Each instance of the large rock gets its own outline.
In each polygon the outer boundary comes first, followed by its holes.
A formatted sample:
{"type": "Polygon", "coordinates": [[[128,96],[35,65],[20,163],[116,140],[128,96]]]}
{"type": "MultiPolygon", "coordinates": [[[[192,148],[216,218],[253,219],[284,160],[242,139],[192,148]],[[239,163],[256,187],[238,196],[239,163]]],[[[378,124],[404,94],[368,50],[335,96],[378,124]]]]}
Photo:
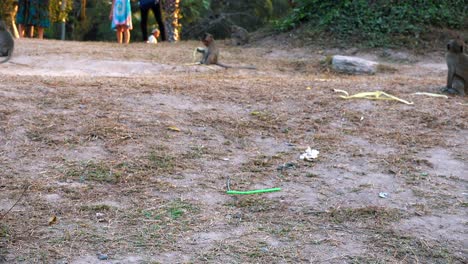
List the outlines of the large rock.
{"type": "Polygon", "coordinates": [[[336,55],[332,59],[332,69],[338,72],[353,74],[375,74],[377,70],[378,63],[360,58],[356,57],[336,55]]]}

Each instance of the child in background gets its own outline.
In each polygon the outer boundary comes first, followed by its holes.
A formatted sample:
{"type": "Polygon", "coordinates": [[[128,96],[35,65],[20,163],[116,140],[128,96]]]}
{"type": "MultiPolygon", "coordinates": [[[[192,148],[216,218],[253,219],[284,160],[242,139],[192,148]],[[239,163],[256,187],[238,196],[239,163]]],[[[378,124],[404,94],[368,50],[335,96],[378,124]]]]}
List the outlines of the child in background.
{"type": "Polygon", "coordinates": [[[130,0],[112,0],[112,6],[109,17],[112,22],[112,29],[116,30],[117,40],[118,43],[123,43],[128,44],[130,41],[130,31],[132,28],[132,17],[130,0]]]}
{"type": "Polygon", "coordinates": [[[154,29],[152,32],[152,34],[148,39],[147,43],[153,44],[157,44],[158,42],[157,38],[160,36],[160,31],[158,29],[154,29]]]}

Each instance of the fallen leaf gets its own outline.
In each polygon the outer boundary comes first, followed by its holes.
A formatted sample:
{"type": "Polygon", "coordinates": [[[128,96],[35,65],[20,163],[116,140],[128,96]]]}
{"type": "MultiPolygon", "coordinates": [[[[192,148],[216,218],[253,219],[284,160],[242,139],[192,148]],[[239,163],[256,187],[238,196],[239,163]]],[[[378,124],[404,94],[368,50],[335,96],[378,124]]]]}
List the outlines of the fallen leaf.
{"type": "Polygon", "coordinates": [[[52,225],[57,223],[57,219],[56,215],[54,215],[49,218],[48,225],[52,225]]]}
{"type": "Polygon", "coordinates": [[[172,131],[180,132],[181,131],[178,127],[174,126],[169,126],[168,129],[172,131]]]}

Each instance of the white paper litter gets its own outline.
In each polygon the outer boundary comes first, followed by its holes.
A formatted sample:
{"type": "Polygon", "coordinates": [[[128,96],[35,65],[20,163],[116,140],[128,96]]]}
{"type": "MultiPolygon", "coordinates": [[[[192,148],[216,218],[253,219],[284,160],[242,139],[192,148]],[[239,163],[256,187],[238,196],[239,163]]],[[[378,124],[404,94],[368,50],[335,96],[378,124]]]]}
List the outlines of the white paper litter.
{"type": "Polygon", "coordinates": [[[300,155],[300,158],[301,160],[312,161],[312,160],[317,158],[319,153],[319,151],[314,149],[311,149],[310,146],[309,146],[304,153],[300,155]]]}

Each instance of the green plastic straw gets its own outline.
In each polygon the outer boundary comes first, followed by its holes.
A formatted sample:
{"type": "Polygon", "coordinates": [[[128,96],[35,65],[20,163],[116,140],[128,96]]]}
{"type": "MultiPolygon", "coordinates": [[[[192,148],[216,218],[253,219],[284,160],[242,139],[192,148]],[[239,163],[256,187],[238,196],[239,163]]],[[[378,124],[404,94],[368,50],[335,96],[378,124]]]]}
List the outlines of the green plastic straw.
{"type": "Polygon", "coordinates": [[[232,195],[247,195],[252,194],[265,193],[281,191],[281,188],[270,188],[268,189],[262,189],[246,191],[240,191],[230,190],[226,191],[227,194],[232,195]]]}

